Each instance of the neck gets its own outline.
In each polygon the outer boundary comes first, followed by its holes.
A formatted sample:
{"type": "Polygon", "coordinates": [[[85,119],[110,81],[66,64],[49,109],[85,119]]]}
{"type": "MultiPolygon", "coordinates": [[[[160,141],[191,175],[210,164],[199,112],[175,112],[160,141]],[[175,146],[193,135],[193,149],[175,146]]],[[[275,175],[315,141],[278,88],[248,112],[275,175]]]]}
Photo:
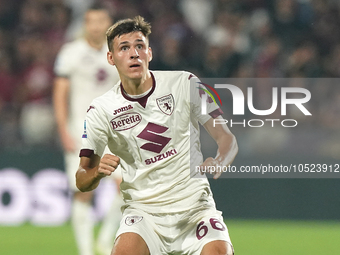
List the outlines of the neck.
{"type": "Polygon", "coordinates": [[[86,38],[87,41],[90,46],[98,50],[102,49],[103,45],[105,42],[105,40],[95,40],[90,38],[86,38]]]}
{"type": "Polygon", "coordinates": [[[145,92],[151,88],[153,84],[153,79],[152,79],[150,71],[147,71],[143,76],[142,78],[138,79],[124,78],[122,77],[121,81],[124,89],[127,94],[132,95],[139,95],[145,92]]]}

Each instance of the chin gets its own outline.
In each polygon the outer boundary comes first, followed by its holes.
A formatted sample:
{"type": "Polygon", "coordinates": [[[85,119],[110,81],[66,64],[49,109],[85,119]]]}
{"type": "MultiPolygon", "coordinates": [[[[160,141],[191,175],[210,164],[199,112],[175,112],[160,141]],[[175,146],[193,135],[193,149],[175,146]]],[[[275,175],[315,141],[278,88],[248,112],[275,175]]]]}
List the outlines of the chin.
{"type": "Polygon", "coordinates": [[[133,79],[142,79],[143,76],[142,73],[134,73],[128,76],[130,77],[128,78],[133,79]]]}

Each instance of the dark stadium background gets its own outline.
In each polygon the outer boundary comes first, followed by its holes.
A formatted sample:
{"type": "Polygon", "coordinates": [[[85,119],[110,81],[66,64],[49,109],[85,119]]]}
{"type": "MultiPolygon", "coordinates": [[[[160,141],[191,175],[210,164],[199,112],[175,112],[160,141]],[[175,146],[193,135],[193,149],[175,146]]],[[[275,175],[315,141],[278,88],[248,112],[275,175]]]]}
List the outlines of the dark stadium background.
{"type": "MultiPolygon", "coordinates": [[[[149,41],[155,56],[150,65],[151,69],[191,71],[199,77],[216,78],[340,78],[340,2],[336,0],[196,0],[164,0],[96,0],[108,6],[115,20],[141,14],[152,24],[153,30],[149,41]]],[[[16,168],[30,178],[42,169],[51,168],[63,171],[62,153],[51,112],[51,96],[53,84],[53,66],[56,54],[64,42],[75,37],[78,25],[85,7],[95,1],[31,0],[1,0],[0,5],[0,172],[8,168],[16,168]]],[[[265,161],[274,164],[307,163],[322,163],[331,164],[340,163],[340,88],[336,81],[333,85],[305,86],[312,94],[312,100],[307,106],[314,116],[307,118],[299,118],[299,126],[288,132],[278,128],[262,130],[236,127],[230,128],[238,140],[240,150],[234,165],[258,165],[265,161]]],[[[223,211],[225,219],[283,219],[306,220],[340,220],[339,179],[245,179],[210,180],[218,208],[223,211]]],[[[9,191],[0,188],[1,208],[5,209],[14,199],[9,191]]],[[[271,101],[269,90],[258,87],[255,93],[258,103],[271,101]]],[[[215,147],[203,147],[204,155],[213,155],[215,147]]],[[[296,118],[293,112],[289,112],[287,118],[296,118]]],[[[6,225],[6,219],[1,219],[1,224],[6,225]]],[[[29,217],[22,222],[30,222],[29,217]]],[[[231,100],[226,97],[223,102],[231,100]]]]}

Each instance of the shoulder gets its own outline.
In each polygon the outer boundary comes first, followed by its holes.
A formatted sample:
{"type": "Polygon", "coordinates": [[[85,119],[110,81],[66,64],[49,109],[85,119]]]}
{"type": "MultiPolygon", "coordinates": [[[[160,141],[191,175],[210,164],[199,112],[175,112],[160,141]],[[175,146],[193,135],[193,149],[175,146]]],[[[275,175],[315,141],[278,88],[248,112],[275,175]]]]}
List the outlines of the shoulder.
{"type": "Polygon", "coordinates": [[[96,97],[92,102],[95,104],[100,105],[103,103],[101,102],[105,102],[109,99],[111,99],[110,102],[114,96],[114,94],[115,94],[113,90],[115,89],[113,88],[111,88],[111,89],[107,91],[107,92],[103,94],[98,97],[96,97]]]}
{"type": "Polygon", "coordinates": [[[122,105],[125,105],[126,101],[123,96],[121,96],[119,83],[115,84],[112,88],[102,95],[93,99],[88,108],[87,112],[87,116],[91,118],[93,118],[95,115],[97,119],[98,117],[103,121],[107,121],[109,117],[114,110],[118,108],[122,105]]]}
{"type": "Polygon", "coordinates": [[[70,42],[64,44],[61,48],[56,59],[55,64],[55,68],[56,72],[64,76],[66,71],[69,75],[69,73],[68,73],[76,64],[83,55],[83,52],[86,52],[87,48],[86,47],[87,42],[83,39],[77,39],[77,40],[70,42]]]}
{"type": "Polygon", "coordinates": [[[151,71],[154,76],[156,81],[165,81],[170,82],[174,84],[185,83],[189,83],[191,78],[196,76],[190,72],[186,71],[151,71]]]}
{"type": "Polygon", "coordinates": [[[65,43],[62,47],[60,51],[60,53],[68,54],[75,53],[79,52],[80,51],[86,50],[87,44],[85,40],[86,39],[81,38],[70,42],[65,43]]]}
{"type": "Polygon", "coordinates": [[[123,98],[120,93],[120,82],[117,83],[105,93],[100,96],[95,98],[92,102],[91,105],[95,105],[99,107],[105,108],[106,106],[113,105],[122,98],[123,98]]]}
{"type": "Polygon", "coordinates": [[[89,106],[87,110],[87,115],[90,116],[96,115],[100,116],[104,116],[104,109],[111,106],[107,105],[110,104],[110,100],[108,100],[110,92],[111,91],[109,91],[104,94],[100,96],[93,99],[89,106]]]}

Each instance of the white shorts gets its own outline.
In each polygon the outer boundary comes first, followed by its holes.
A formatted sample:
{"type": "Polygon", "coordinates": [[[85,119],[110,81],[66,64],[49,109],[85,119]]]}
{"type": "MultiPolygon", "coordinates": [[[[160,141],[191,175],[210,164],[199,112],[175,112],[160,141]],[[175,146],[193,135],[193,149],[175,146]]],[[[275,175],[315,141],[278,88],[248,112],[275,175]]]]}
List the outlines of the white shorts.
{"type": "Polygon", "coordinates": [[[123,233],[132,232],[141,236],[147,244],[151,255],[200,255],[204,245],[212,241],[221,240],[228,242],[232,245],[227,228],[223,220],[222,213],[213,208],[202,210],[197,209],[189,212],[174,213],[168,214],[150,214],[141,210],[128,208],[124,211],[119,230],[116,235],[117,237],[123,233]]]}
{"type": "MultiPolygon", "coordinates": [[[[73,153],[68,152],[64,154],[65,167],[67,176],[68,178],[69,188],[73,191],[79,191],[79,190],[76,186],[76,179],[75,175],[79,167],[80,160],[79,153],[80,149],[76,152],[71,152],[73,153]]],[[[111,177],[114,179],[121,180],[122,176],[120,167],[118,167],[115,172],[111,173],[110,179],[111,177]]],[[[111,152],[106,148],[103,155],[104,155],[111,152]]]]}

